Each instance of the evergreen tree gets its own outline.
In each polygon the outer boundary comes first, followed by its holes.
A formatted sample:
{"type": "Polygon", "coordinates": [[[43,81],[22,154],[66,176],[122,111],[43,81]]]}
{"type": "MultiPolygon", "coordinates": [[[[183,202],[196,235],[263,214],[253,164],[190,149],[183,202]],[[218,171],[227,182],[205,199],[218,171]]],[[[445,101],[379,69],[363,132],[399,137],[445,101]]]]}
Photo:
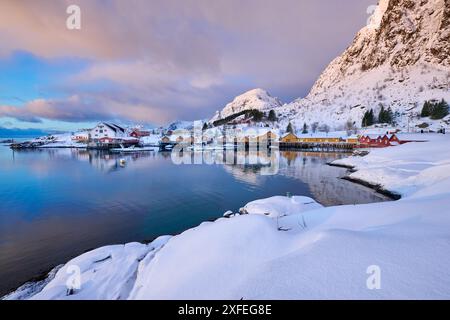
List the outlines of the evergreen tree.
{"type": "Polygon", "coordinates": [[[302,132],[303,134],[307,134],[308,132],[308,125],[305,123],[304,123],[302,132]]]}
{"type": "Polygon", "coordinates": [[[393,111],[391,107],[389,107],[386,111],[386,123],[393,124],[394,122],[394,115],[393,111]]]}
{"type": "Polygon", "coordinates": [[[429,117],[431,114],[431,103],[429,101],[425,101],[425,102],[422,109],[421,113],[421,117],[429,117]]]}
{"type": "Polygon", "coordinates": [[[367,127],[367,121],[368,115],[368,111],[366,111],[363,116],[363,117],[361,125],[363,127],[367,127]]]}
{"type": "Polygon", "coordinates": [[[269,121],[273,122],[277,121],[277,117],[275,112],[274,110],[270,110],[269,112],[268,119],[269,121]]]}
{"type": "Polygon", "coordinates": [[[383,104],[381,107],[380,113],[379,111],[378,122],[381,123],[386,123],[386,109],[385,111],[383,104]]]}
{"type": "Polygon", "coordinates": [[[294,130],[292,125],[289,121],[289,123],[286,130],[287,133],[294,133],[294,130]]]}
{"type": "Polygon", "coordinates": [[[202,131],[204,131],[208,129],[208,125],[206,122],[203,124],[202,131]]]}
{"type": "Polygon", "coordinates": [[[264,113],[258,110],[255,109],[250,112],[250,113],[253,118],[254,121],[257,122],[261,121],[263,119],[264,115],[264,113]]]}
{"type": "Polygon", "coordinates": [[[441,119],[445,117],[449,114],[449,106],[445,100],[443,99],[439,102],[434,103],[433,107],[431,111],[431,119],[436,120],[437,120],[441,119]]]}
{"type": "Polygon", "coordinates": [[[374,113],[372,108],[370,111],[366,111],[363,117],[362,122],[362,127],[366,127],[370,126],[374,124],[374,113]]]}

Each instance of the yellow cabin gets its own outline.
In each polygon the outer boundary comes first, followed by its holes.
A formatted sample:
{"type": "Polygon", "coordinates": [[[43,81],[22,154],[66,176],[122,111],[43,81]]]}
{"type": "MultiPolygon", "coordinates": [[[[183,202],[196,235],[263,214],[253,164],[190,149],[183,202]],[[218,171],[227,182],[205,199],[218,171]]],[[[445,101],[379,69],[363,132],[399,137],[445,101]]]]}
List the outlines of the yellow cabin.
{"type": "Polygon", "coordinates": [[[298,137],[295,134],[291,133],[286,134],[288,135],[283,136],[280,140],[280,142],[285,143],[296,143],[300,141],[298,137]]]}
{"type": "Polygon", "coordinates": [[[268,132],[262,135],[258,136],[258,141],[269,141],[276,140],[278,139],[278,135],[272,132],[273,131],[268,131],[268,132]]]}

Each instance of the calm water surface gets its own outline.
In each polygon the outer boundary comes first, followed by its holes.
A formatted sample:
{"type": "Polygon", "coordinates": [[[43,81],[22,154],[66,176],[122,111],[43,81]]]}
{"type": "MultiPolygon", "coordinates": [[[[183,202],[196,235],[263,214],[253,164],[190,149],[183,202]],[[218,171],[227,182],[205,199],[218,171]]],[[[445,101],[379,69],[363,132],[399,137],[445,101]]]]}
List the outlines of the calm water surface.
{"type": "MultiPolygon", "coordinates": [[[[309,196],[326,205],[366,203],[386,200],[383,196],[376,194],[371,190],[340,179],[346,170],[327,166],[326,162],[346,155],[334,154],[287,152],[275,153],[280,168],[275,175],[260,175],[265,166],[240,164],[188,165],[175,165],[169,153],[150,152],[130,155],[119,155],[102,152],[67,149],[49,149],[12,152],[8,147],[0,145],[0,296],[28,280],[73,257],[98,246],[135,241],[150,240],[159,235],[179,233],[204,221],[220,217],[226,210],[237,210],[249,201],[270,196],[292,194],[309,196]],[[120,165],[120,158],[126,159],[125,167],[120,165]]],[[[221,158],[223,154],[213,153],[212,157],[221,158]]]]}

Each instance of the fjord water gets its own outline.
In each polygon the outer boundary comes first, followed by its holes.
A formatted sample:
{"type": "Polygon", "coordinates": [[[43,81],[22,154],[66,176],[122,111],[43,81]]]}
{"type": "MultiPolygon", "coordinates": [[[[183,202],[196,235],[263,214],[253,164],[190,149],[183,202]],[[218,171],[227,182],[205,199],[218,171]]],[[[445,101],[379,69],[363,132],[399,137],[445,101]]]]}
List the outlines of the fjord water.
{"type": "MultiPolygon", "coordinates": [[[[346,170],[325,165],[329,161],[346,154],[285,152],[275,153],[279,168],[270,175],[262,175],[264,165],[236,164],[174,164],[170,153],[147,152],[139,154],[119,155],[106,152],[66,149],[50,149],[14,151],[5,146],[0,146],[0,296],[30,279],[90,249],[104,245],[150,240],[160,235],[179,233],[204,221],[218,218],[227,210],[236,211],[250,201],[270,196],[291,194],[309,196],[326,205],[365,203],[387,200],[371,190],[340,179],[346,170]],[[126,159],[126,165],[121,165],[119,159],[126,159]]],[[[214,154],[218,160],[223,154],[214,154]]]]}

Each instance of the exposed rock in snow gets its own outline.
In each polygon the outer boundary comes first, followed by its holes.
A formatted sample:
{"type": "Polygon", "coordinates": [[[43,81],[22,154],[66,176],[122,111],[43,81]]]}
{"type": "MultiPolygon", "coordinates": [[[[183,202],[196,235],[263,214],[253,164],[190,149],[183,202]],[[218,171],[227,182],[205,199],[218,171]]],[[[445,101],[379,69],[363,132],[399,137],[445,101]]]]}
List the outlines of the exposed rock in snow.
{"type": "Polygon", "coordinates": [[[253,89],[241,95],[236,97],[233,101],[226,105],[221,111],[217,111],[215,116],[209,121],[211,123],[246,110],[250,110],[254,109],[263,112],[267,112],[273,109],[279,108],[282,104],[278,99],[273,97],[266,91],[262,89],[253,89]]]}
{"type": "Polygon", "coordinates": [[[60,270],[63,265],[59,265],[51,270],[44,279],[36,281],[32,281],[28,282],[21,286],[13,292],[1,298],[3,300],[25,300],[29,299],[37,293],[42,291],[45,286],[51,281],[55,278],[56,273],[60,270]]]}
{"type": "MultiPolygon", "coordinates": [[[[450,100],[450,0],[381,0],[369,24],[359,32],[353,42],[342,55],[336,58],[321,75],[306,98],[297,100],[281,108],[278,112],[286,124],[290,119],[299,129],[304,123],[311,124],[316,122],[329,124],[333,130],[341,127],[349,120],[360,126],[362,117],[365,111],[372,108],[377,113],[383,104],[385,108],[390,107],[397,113],[397,119],[400,127],[406,127],[408,122],[419,114],[425,100],[442,99],[450,100]]],[[[440,125],[448,127],[449,123],[441,121],[440,125]]]]}

